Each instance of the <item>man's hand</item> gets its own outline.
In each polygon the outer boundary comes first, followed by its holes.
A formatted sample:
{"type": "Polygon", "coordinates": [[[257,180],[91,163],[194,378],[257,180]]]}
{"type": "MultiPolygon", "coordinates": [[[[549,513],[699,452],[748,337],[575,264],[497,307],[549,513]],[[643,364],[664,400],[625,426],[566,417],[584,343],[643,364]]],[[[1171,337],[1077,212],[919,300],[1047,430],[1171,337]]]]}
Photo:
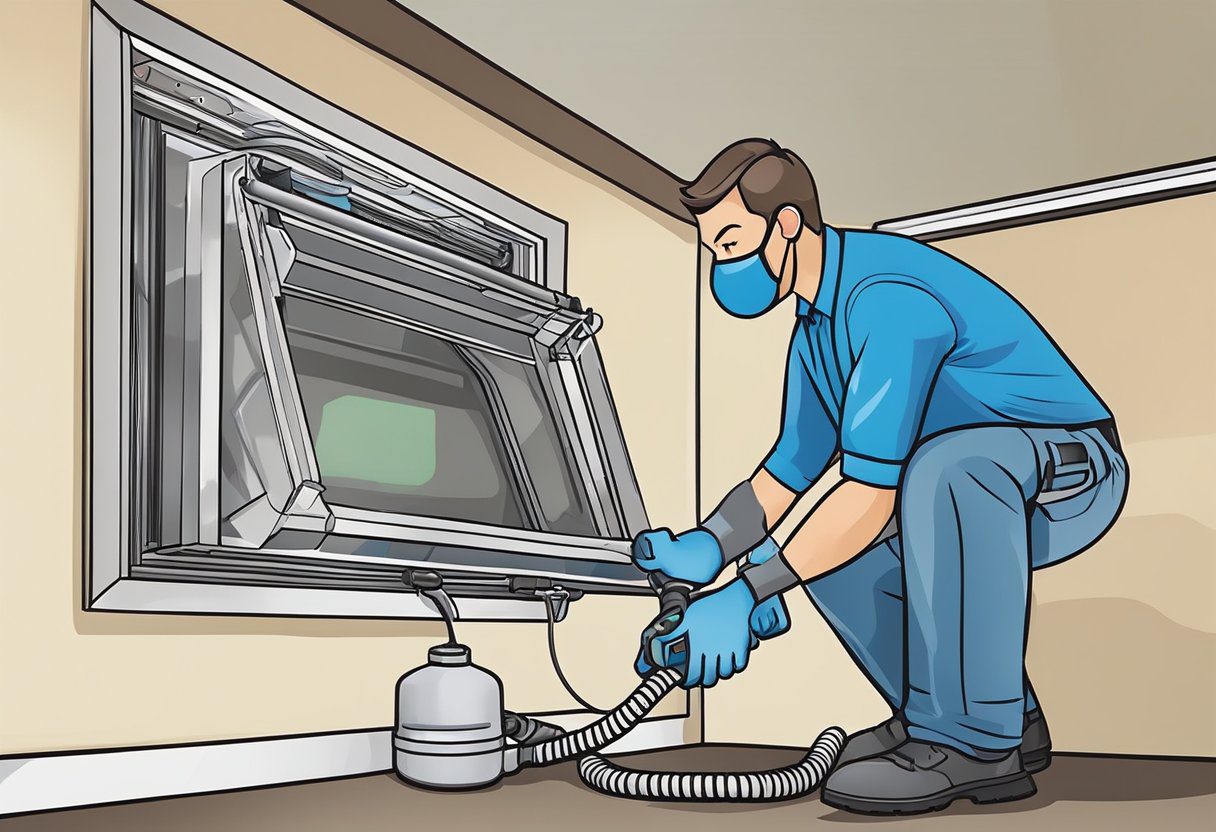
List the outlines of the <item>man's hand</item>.
{"type": "Polygon", "coordinates": [[[719,681],[742,671],[747,665],[753,637],[749,621],[755,606],[755,599],[746,583],[736,578],[721,589],[701,596],[690,604],[681,621],[672,632],[656,639],[661,646],[686,638],[686,654],[688,663],[683,684],[684,688],[711,687],[719,681]]]}
{"type": "MultiPolygon", "coordinates": [[[[788,610],[782,597],[776,596],[757,604],[749,615],[748,624],[753,637],[750,642],[751,649],[755,649],[759,641],[776,637],[788,631],[790,626],[788,610]]],[[[749,552],[746,559],[748,563],[755,564],[763,563],[778,553],[778,548],[771,538],[767,538],[763,543],[749,552]]],[[[654,670],[644,644],[635,662],[634,668],[638,675],[644,677],[654,670]]],[[[670,639],[658,639],[660,645],[670,639]]]]}
{"type": "Polygon", "coordinates": [[[700,586],[710,583],[716,578],[724,564],[724,556],[718,540],[708,531],[698,528],[674,536],[668,528],[643,532],[635,540],[632,547],[633,562],[641,569],[649,572],[658,571],[672,578],[700,586]]]}

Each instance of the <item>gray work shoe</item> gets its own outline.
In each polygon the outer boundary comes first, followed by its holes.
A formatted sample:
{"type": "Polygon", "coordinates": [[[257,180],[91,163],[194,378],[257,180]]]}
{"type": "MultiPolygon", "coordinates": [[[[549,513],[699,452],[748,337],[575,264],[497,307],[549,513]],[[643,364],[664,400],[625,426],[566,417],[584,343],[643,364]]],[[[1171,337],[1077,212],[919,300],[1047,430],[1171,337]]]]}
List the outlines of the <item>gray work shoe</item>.
{"type": "MultiPolygon", "coordinates": [[[[848,737],[836,764],[838,768],[853,762],[887,753],[903,744],[908,738],[904,724],[899,716],[894,716],[872,728],[857,732],[848,737]]],[[[1051,760],[1051,743],[1047,725],[1040,708],[1026,714],[1023,736],[1020,748],[1025,770],[1029,773],[1037,773],[1047,768],[1051,760]]]]}
{"type": "Polygon", "coordinates": [[[1038,773],[1046,769],[1051,764],[1051,742],[1049,730],[1041,709],[1036,709],[1026,714],[1020,749],[1025,770],[1032,774],[1038,773]]]}
{"type": "Polygon", "coordinates": [[[914,814],[944,809],[956,799],[967,798],[978,804],[1008,801],[1029,797],[1037,791],[1034,782],[1022,766],[1020,754],[1016,749],[995,760],[978,760],[954,749],[912,740],[883,755],[857,761],[835,770],[823,786],[821,798],[826,805],[853,812],[872,814],[914,814]]]}
{"type": "Polygon", "coordinates": [[[848,736],[836,763],[837,768],[859,760],[878,756],[894,749],[903,744],[907,739],[906,728],[898,715],[893,716],[875,727],[856,732],[848,736]]]}

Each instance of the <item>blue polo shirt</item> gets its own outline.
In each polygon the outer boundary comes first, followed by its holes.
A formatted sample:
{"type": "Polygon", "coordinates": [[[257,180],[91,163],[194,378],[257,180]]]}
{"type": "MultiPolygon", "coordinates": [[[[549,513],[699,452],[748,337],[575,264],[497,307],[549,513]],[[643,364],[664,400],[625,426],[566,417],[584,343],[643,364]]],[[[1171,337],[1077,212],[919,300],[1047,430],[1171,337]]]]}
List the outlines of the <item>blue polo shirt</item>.
{"type": "Polygon", "coordinates": [[[799,300],[788,361],[781,434],[763,467],[787,488],[800,493],[818,479],[839,450],[844,477],[882,487],[897,486],[906,459],[921,439],[956,428],[981,425],[1083,426],[1112,418],[1107,408],[1031,315],[996,283],[955,258],[910,238],[870,231],[838,231],[825,225],[823,271],[815,301],[799,300]]]}

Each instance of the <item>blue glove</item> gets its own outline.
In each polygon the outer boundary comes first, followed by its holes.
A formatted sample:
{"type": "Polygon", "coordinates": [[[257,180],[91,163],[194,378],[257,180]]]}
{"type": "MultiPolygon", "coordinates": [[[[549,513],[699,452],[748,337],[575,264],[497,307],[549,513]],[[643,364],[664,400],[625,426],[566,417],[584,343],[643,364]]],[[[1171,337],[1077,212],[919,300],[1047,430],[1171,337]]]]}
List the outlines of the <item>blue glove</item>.
{"type": "MultiPolygon", "coordinates": [[[[752,633],[760,639],[768,639],[785,633],[790,627],[788,611],[781,595],[775,595],[758,604],[751,615],[749,623],[752,633]]],[[[770,536],[749,552],[746,559],[748,563],[757,564],[764,563],[780,551],[770,536]]]]}
{"type": "Polygon", "coordinates": [[[655,640],[663,645],[683,638],[687,640],[686,654],[688,661],[683,684],[684,688],[711,687],[719,680],[728,678],[746,667],[753,640],[749,620],[755,606],[755,600],[749,587],[742,579],[735,579],[720,589],[701,596],[690,604],[680,624],[670,633],[655,640]]]}
{"type": "Polygon", "coordinates": [[[698,585],[710,584],[717,576],[724,564],[724,556],[718,540],[709,532],[699,528],[673,536],[670,530],[665,528],[641,533],[635,540],[632,547],[632,556],[635,564],[644,571],[658,571],[672,578],[698,585]]]}

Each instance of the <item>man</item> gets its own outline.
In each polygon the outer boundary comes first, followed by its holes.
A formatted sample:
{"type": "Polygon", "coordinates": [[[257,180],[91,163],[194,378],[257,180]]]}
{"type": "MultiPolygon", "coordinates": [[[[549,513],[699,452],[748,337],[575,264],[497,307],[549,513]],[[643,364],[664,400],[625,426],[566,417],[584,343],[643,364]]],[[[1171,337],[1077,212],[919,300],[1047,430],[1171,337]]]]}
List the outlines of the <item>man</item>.
{"type": "Polygon", "coordinates": [[[701,527],[676,535],[665,529],[641,534],[634,544],[638,566],[699,585],[712,583],[727,563],[747,555],[736,578],[693,601],[680,625],[662,641],[686,640],[686,686],[710,686],[743,670],[755,643],[789,629],[782,593],[801,585],[894,712],[889,721],[851,736],[821,796],[830,805],[859,812],[902,813],[941,809],[958,797],[987,802],[1023,798],[1036,790],[1029,774],[1049,765],[1050,745],[1045,722],[1024,673],[1030,570],[1060,562],[1086,549],[1112,525],[1125,499],[1127,471],[1109,410],[1029,313],[997,285],[965,264],[927,245],[899,236],[824,226],[812,175],[797,156],[770,141],[750,138],[725,148],[681,194],[696,218],[701,242],[713,253],[712,294],[726,312],[745,319],[770,311],[791,293],[798,298],[779,439],[752,477],[732,490],[701,527]],[[768,533],[837,458],[843,477],[781,547],[768,533]]]}

